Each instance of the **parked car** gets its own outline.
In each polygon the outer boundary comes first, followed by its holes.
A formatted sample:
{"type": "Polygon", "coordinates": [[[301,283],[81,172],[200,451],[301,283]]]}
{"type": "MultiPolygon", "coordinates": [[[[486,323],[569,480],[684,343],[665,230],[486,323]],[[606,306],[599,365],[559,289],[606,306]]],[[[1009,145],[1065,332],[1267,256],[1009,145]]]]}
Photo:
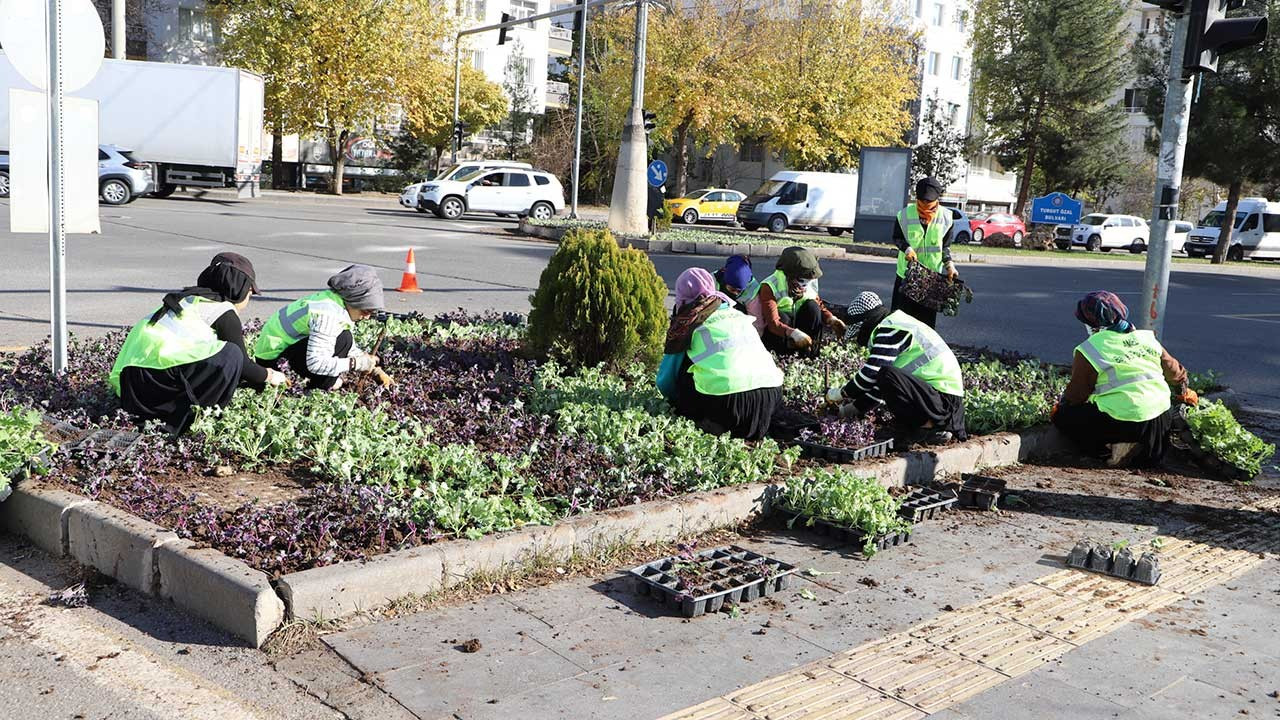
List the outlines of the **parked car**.
{"type": "Polygon", "coordinates": [[[804,226],[826,229],[833,236],[838,236],[847,230],[852,230],[854,223],[858,176],[850,173],[837,173],[782,171],[775,174],[750,196],[740,202],[735,217],[748,231],[766,227],[772,232],[779,233],[792,226],[804,226]]]}
{"type": "MultiPolygon", "coordinates": [[[[1227,260],[1262,259],[1280,259],[1280,202],[1272,202],[1260,197],[1240,199],[1236,210],[1235,225],[1227,255],[1227,260]]],[[[1201,220],[1187,238],[1185,250],[1189,257],[1204,257],[1212,254],[1217,246],[1221,223],[1226,210],[1226,203],[1222,202],[1201,220]]]]}
{"type": "Polygon", "coordinates": [[[491,212],[500,216],[507,215],[529,216],[541,220],[549,219],[565,208],[564,190],[558,179],[551,173],[521,169],[497,168],[475,170],[471,173],[444,180],[432,181],[424,184],[419,194],[419,208],[446,219],[456,219],[468,212],[491,212]]]}
{"type": "Polygon", "coordinates": [[[131,202],[139,196],[155,191],[154,166],[150,163],[140,161],[134,158],[132,152],[113,145],[100,145],[98,156],[100,200],[111,205],[121,205],[131,202]]]}
{"type": "Polygon", "coordinates": [[[740,202],[746,198],[745,194],[734,190],[714,188],[707,188],[690,193],[681,198],[667,200],[666,204],[674,219],[678,218],[686,224],[692,225],[702,220],[734,221],[740,202]]]}
{"type": "Polygon", "coordinates": [[[954,244],[967,244],[972,241],[971,220],[965,211],[960,208],[948,208],[952,216],[954,228],[952,242],[954,244]]]}
{"type": "Polygon", "coordinates": [[[420,212],[427,212],[419,205],[418,196],[423,186],[430,182],[452,180],[473,173],[478,170],[492,168],[507,168],[531,170],[532,166],[527,163],[503,161],[476,160],[463,162],[449,166],[435,176],[435,178],[406,186],[402,191],[399,202],[403,207],[415,209],[420,212]]]}
{"type": "Polygon", "coordinates": [[[1170,239],[1171,253],[1185,252],[1185,243],[1189,236],[1189,234],[1194,228],[1194,224],[1186,221],[1176,221],[1174,225],[1174,230],[1170,239]]]}
{"type": "Polygon", "coordinates": [[[1094,213],[1083,217],[1080,222],[1073,225],[1060,225],[1055,227],[1055,243],[1059,249],[1066,250],[1078,245],[1083,246],[1089,251],[1100,250],[1106,253],[1115,248],[1124,248],[1135,254],[1145,251],[1149,242],[1150,230],[1146,220],[1137,216],[1094,213]]]}
{"type": "Polygon", "coordinates": [[[1020,247],[1027,231],[1021,218],[1010,214],[1002,213],[981,213],[972,217],[969,221],[969,227],[973,244],[982,244],[985,237],[1001,234],[1011,237],[1015,247],[1020,247]]]}
{"type": "Polygon", "coordinates": [[[0,153],[0,198],[5,198],[9,197],[9,158],[8,153],[0,153]]]}

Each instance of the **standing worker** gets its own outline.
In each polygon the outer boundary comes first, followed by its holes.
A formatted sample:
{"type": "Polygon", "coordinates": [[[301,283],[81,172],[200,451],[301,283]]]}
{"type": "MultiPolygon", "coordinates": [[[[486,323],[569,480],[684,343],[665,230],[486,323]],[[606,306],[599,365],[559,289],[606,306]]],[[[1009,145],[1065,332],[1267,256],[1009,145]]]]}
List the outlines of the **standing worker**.
{"type": "Polygon", "coordinates": [[[716,290],[713,276],[702,268],[691,268],[681,273],[676,283],[676,300],[657,381],[659,389],[680,415],[695,420],[704,431],[718,435],[727,432],[734,437],[755,440],[762,439],[768,432],[774,412],[781,406],[783,375],[754,329],[751,317],[735,310],[729,298],[716,290]]]}
{"type": "Polygon", "coordinates": [[[901,310],[890,311],[884,308],[880,297],[872,292],[861,292],[848,308],[856,343],[869,349],[869,357],[854,378],[841,388],[829,388],[826,401],[841,406],[840,413],[843,418],[856,418],[883,404],[893,416],[900,450],[918,442],[931,445],[966,439],[963,398],[964,392],[961,368],[955,355],[935,330],[901,310]]]}
{"type": "Polygon", "coordinates": [[[302,298],[282,308],[267,320],[254,346],[254,354],[257,361],[267,367],[276,367],[283,357],[295,373],[307,380],[309,389],[336,389],[342,385],[341,375],[349,371],[372,372],[378,364],[378,357],[366,353],[355,344],[353,333],[355,323],[371,316],[384,308],[383,286],[375,271],[366,265],[351,265],[328,279],[328,290],[302,298]]]}
{"type": "Polygon", "coordinates": [[[754,277],[750,259],[741,255],[732,255],[727,260],[724,266],[713,274],[716,284],[716,289],[728,297],[739,312],[748,313],[747,306],[756,296],[759,290],[760,284],[754,277]]]}
{"type": "Polygon", "coordinates": [[[160,420],[171,434],[183,433],[194,419],[193,406],[217,407],[228,405],[236,388],[242,384],[254,388],[288,384],[284,374],[258,366],[246,355],[240,313],[247,306],[251,294],[257,292],[255,269],[245,257],[235,253],[219,253],[199,275],[196,285],[165,295],[159,308],[132,327],[109,374],[108,384],[121,401],[124,410],[144,420],[160,420]]]}
{"type": "Polygon", "coordinates": [[[1069,384],[1052,413],[1053,424],[1090,454],[1101,457],[1111,444],[1110,465],[1150,466],[1159,463],[1167,449],[1167,438],[1174,419],[1171,395],[1176,395],[1180,402],[1195,406],[1198,402],[1198,395],[1187,387],[1187,372],[1162,346],[1151,331],[1135,329],[1127,320],[1127,308],[1114,293],[1096,290],[1077,302],[1075,316],[1086,327],[1087,339],[1075,348],[1069,384]]]}
{"type": "Polygon", "coordinates": [[[757,295],[747,306],[750,313],[755,319],[755,327],[762,336],[765,347],[781,355],[797,353],[814,354],[814,341],[824,326],[831,328],[838,338],[845,336],[846,325],[823,306],[818,289],[818,280],[823,274],[817,259],[808,249],[801,247],[789,247],[782,252],[774,273],[761,282],[757,295]]]}
{"type": "Polygon", "coordinates": [[[936,326],[936,311],[926,307],[905,296],[902,289],[909,263],[919,262],[923,268],[944,274],[951,280],[959,276],[951,259],[950,247],[954,230],[952,215],[947,209],[940,207],[939,202],[943,189],[933,177],[924,177],[916,184],[916,201],[898,213],[892,238],[898,248],[897,271],[892,299],[892,309],[904,311],[932,328],[936,326]]]}

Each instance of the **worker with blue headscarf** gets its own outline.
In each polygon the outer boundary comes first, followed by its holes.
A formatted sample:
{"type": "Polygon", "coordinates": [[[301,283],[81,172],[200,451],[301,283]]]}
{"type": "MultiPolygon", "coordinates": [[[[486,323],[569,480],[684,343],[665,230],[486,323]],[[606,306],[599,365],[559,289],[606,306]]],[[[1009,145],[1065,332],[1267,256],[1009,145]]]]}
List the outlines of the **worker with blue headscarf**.
{"type": "Polygon", "coordinates": [[[760,284],[754,277],[750,259],[741,255],[733,255],[728,258],[724,267],[718,270],[713,274],[716,284],[716,289],[729,298],[739,312],[748,313],[747,306],[758,294],[760,284]]]}
{"type": "Polygon", "coordinates": [[[1198,404],[1198,395],[1187,387],[1187,372],[1162,346],[1152,331],[1136,329],[1128,320],[1128,308],[1113,292],[1097,291],[1088,294],[1077,303],[1075,316],[1085,327],[1086,339],[1075,348],[1069,384],[1052,413],[1053,424],[1086,452],[1099,457],[1110,454],[1109,464],[1147,466],[1159,463],[1167,448],[1167,438],[1174,419],[1173,400],[1190,405],[1198,404]]]}

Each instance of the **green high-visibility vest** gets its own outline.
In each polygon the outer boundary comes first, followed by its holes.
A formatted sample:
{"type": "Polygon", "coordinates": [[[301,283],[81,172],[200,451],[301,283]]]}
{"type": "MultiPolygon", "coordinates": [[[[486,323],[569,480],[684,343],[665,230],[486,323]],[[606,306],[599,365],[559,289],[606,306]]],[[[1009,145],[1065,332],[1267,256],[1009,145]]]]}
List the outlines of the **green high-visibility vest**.
{"type": "Polygon", "coordinates": [[[329,289],[297,300],[282,308],[267,320],[254,345],[253,352],[255,358],[269,361],[278,358],[286,349],[309,335],[309,319],[312,312],[331,314],[338,318],[344,329],[351,330],[354,326],[346,309],[345,302],[338,294],[329,289]]]}
{"type": "Polygon", "coordinates": [[[964,391],[961,368],[955,355],[936,331],[903,311],[894,311],[882,321],[872,334],[870,344],[874,346],[876,334],[887,329],[906,331],[911,335],[910,345],[899,354],[892,365],[897,368],[919,379],[941,393],[963,397],[964,391]]]}
{"type": "Polygon", "coordinates": [[[789,292],[787,279],[783,270],[777,270],[762,283],[770,287],[776,300],[779,313],[794,313],[796,306],[808,300],[816,300],[819,296],[817,279],[811,280],[802,296],[799,300],[793,299],[789,292]]]}
{"type": "Polygon", "coordinates": [[[692,363],[690,370],[697,390],[704,395],[721,396],[760,388],[781,387],[784,375],[754,329],[752,318],[736,311],[725,303],[693,332],[688,355],[692,363]]]}
{"type": "Polygon", "coordinates": [[[1096,369],[1098,377],[1094,390],[1089,399],[1104,413],[1119,421],[1140,422],[1152,419],[1167,411],[1171,406],[1170,390],[1164,378],[1161,362],[1163,348],[1150,330],[1135,330],[1125,334],[1101,329],[1075,348],[1096,369]]]}
{"type": "MultiPolygon", "coordinates": [[[[897,214],[897,221],[908,244],[916,253],[917,259],[923,267],[941,273],[943,266],[943,241],[952,226],[952,218],[949,209],[939,206],[935,213],[933,221],[926,227],[922,224],[916,205],[912,203],[897,214]]],[[[905,252],[899,250],[897,264],[897,277],[905,277],[907,264],[905,252]]]]}
{"type": "Polygon", "coordinates": [[[120,375],[127,366],[161,370],[206,359],[220,352],[225,345],[225,341],[219,340],[205,317],[219,318],[226,310],[235,308],[231,303],[212,301],[190,295],[181,301],[183,311],[179,315],[169,310],[153,324],[149,321],[154,312],[146,316],[133,326],[121,348],[108,378],[109,387],[118,397],[121,393],[120,375]],[[197,308],[205,303],[215,306],[211,308],[197,308]]]}

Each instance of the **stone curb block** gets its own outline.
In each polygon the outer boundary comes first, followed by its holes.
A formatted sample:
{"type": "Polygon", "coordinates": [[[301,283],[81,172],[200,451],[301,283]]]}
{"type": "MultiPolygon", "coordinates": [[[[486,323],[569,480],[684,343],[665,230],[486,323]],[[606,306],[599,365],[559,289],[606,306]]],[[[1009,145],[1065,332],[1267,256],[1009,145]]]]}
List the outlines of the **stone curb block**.
{"type": "Polygon", "coordinates": [[[668,253],[672,251],[672,241],[666,240],[648,240],[649,252],[654,253],[668,253]]]}
{"type": "Polygon", "coordinates": [[[424,595],[439,590],[443,584],[443,563],[439,546],[428,545],[395,552],[362,561],[351,562],[314,568],[289,574],[277,580],[276,584],[290,619],[316,620],[337,618],[373,608],[408,594],[424,595]]]}
{"type": "Polygon", "coordinates": [[[67,515],[67,538],[70,555],[82,564],[93,567],[127,586],[147,594],[155,594],[157,579],[154,552],[159,545],[177,540],[176,534],[124,511],[95,501],[70,508],[67,515]]]}
{"type": "Polygon", "coordinates": [[[538,555],[549,555],[559,558],[568,556],[573,551],[575,539],[574,529],[563,524],[548,526],[530,526],[519,530],[491,535],[474,540],[455,540],[437,545],[442,563],[442,587],[450,587],[464,580],[467,576],[480,572],[498,571],[505,566],[519,566],[538,555]]]}
{"type": "Polygon", "coordinates": [[[47,487],[37,483],[24,482],[14,485],[12,495],[0,505],[0,526],[7,532],[24,536],[41,549],[55,556],[65,556],[69,554],[67,538],[68,511],[72,508],[91,503],[87,498],[59,489],[47,487]]]}
{"type": "Polygon", "coordinates": [[[284,604],[272,586],[266,574],[210,548],[200,548],[187,539],[163,543],[153,550],[159,579],[159,595],[185,610],[251,643],[253,647],[260,647],[284,620],[284,604]]]}
{"type": "MultiPolygon", "coordinates": [[[[680,504],[683,510],[682,530],[684,534],[691,534],[740,523],[765,513],[768,508],[767,500],[771,494],[771,484],[754,484],[743,486],[706,491],[692,494],[680,504]]],[[[655,540],[672,539],[668,537],[655,540]]]]}

